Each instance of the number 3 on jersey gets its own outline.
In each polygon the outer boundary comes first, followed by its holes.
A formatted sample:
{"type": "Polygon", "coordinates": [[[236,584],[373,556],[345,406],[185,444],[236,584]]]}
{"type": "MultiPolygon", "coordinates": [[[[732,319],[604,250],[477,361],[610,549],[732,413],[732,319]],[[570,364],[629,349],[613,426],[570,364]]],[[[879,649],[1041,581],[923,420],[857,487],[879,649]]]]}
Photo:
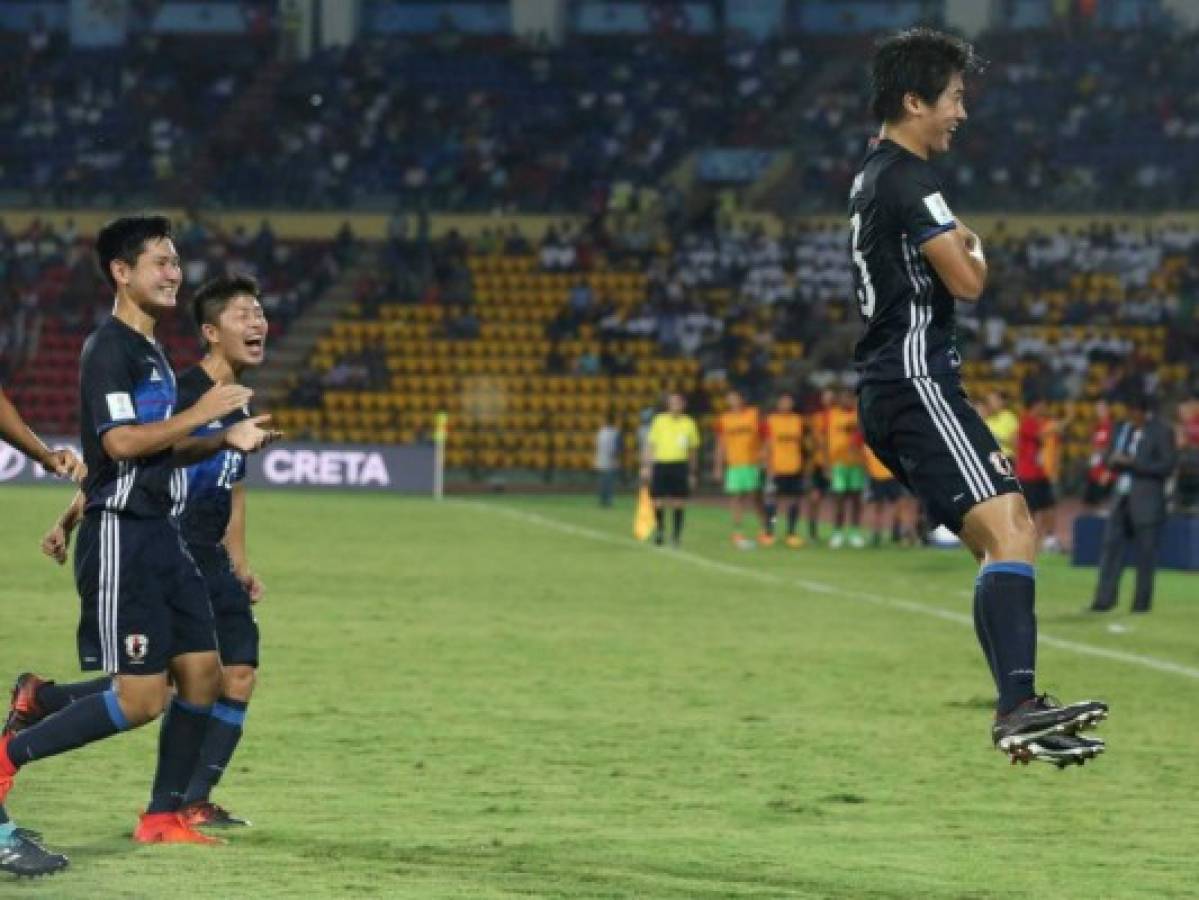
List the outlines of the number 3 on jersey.
{"type": "Polygon", "coordinates": [[[859,275],[859,282],[856,291],[861,313],[867,319],[871,318],[875,309],[876,295],[869,271],[864,257],[861,252],[859,245],[861,221],[861,213],[855,213],[850,220],[851,226],[851,253],[859,275]]]}

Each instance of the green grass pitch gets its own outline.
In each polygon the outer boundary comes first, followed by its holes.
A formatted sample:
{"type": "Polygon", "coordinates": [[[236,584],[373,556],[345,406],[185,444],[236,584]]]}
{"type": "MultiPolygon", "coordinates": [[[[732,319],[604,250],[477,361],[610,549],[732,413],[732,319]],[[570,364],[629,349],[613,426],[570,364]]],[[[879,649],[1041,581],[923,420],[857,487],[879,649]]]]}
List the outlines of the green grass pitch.
{"type": "MultiPolygon", "coordinates": [[[[628,504],[602,512],[587,498],[491,498],[442,502],[373,496],[259,493],[249,502],[250,553],[269,591],[259,610],[265,663],[243,744],[216,797],[256,823],[221,847],[134,847],[128,836],[146,796],[154,762],[156,726],[27,768],[9,797],[9,811],[73,859],[67,873],[33,884],[0,878],[0,895],[31,898],[514,897],[675,898],[758,897],[864,898],[1197,897],[1195,854],[1199,821],[1199,578],[1164,572],[1152,616],[1084,617],[1095,574],[1054,559],[1042,563],[1039,593],[1041,686],[1069,699],[1098,695],[1112,703],[1107,755],[1082,769],[1012,768],[988,743],[990,682],[969,623],[972,564],[963,552],[896,550],[734,550],[722,510],[693,509],[681,553],[633,543],[628,504]]],[[[9,486],[0,491],[2,669],[75,677],[75,601],[70,575],[39,557],[36,542],[69,491],[9,486]]]]}

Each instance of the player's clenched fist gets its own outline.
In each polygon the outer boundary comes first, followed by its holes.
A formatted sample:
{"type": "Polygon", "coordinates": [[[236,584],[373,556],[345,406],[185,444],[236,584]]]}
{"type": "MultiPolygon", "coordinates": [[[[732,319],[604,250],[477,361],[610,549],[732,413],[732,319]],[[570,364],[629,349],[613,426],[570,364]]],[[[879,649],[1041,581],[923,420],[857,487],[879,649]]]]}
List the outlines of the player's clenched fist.
{"type": "Polygon", "coordinates": [[[47,460],[45,467],[59,477],[65,478],[77,483],[81,482],[86,477],[87,468],[81,459],[71,450],[67,448],[52,451],[47,460]]]}

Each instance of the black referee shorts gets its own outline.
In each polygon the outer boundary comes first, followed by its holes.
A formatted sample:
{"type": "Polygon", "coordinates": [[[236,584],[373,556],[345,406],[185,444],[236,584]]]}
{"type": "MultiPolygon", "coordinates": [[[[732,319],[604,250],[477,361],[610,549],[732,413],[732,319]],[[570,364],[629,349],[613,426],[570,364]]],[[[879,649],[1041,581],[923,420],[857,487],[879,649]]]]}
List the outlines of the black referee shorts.
{"type": "Polygon", "coordinates": [[[859,388],[859,415],[866,441],[882,462],[922,501],[931,518],[958,534],[967,512],[976,505],[998,495],[1020,492],[1020,486],[992,433],[967,400],[966,394],[956,377],[922,378],[888,382],[866,383],[859,388]]]}
{"type": "Polygon", "coordinates": [[[688,498],[690,494],[689,464],[686,460],[682,462],[655,462],[651,470],[650,493],[653,500],[683,500],[688,498]]]}
{"type": "Polygon", "coordinates": [[[1048,479],[1024,480],[1022,486],[1030,511],[1034,513],[1051,508],[1056,504],[1056,500],[1052,484],[1048,479]]]}

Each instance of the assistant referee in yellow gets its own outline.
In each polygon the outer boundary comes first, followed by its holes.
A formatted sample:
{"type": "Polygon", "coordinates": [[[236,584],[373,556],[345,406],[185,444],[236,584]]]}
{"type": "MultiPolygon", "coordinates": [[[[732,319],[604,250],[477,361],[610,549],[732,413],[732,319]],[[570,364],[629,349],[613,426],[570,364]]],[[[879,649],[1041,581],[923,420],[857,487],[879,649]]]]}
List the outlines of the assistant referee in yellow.
{"type": "Polygon", "coordinates": [[[659,413],[652,420],[643,451],[641,478],[643,483],[648,482],[654,507],[655,521],[654,543],[662,546],[664,539],[664,511],[667,507],[673,511],[672,530],[672,544],[676,546],[680,543],[686,503],[696,482],[698,468],[699,432],[694,420],[684,413],[685,399],[680,392],[670,392],[667,411],[659,413]]]}

